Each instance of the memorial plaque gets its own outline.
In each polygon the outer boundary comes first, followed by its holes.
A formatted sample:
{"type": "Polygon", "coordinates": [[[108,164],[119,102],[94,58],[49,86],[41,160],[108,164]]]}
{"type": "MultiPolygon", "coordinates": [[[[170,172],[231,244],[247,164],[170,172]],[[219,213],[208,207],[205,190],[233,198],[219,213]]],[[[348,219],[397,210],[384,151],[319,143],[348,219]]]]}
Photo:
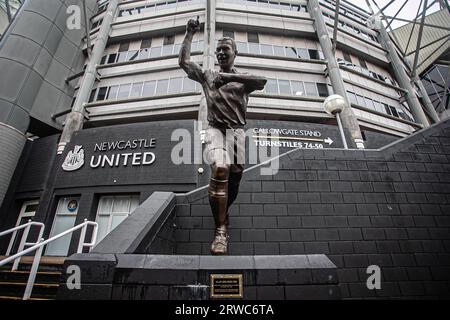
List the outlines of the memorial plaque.
{"type": "Polygon", "coordinates": [[[211,284],[211,298],[243,298],[243,291],[242,274],[210,274],[211,284]]]}

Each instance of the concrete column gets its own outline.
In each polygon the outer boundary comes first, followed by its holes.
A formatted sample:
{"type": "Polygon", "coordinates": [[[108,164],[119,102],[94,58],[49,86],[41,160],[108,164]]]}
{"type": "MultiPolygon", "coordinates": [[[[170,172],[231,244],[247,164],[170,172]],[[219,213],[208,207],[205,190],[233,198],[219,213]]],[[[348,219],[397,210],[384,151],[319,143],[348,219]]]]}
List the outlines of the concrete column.
{"type": "MultiPolygon", "coordinates": [[[[206,12],[205,16],[206,18],[204,26],[204,42],[203,65],[204,70],[210,69],[214,69],[215,63],[215,32],[216,28],[215,27],[216,4],[216,0],[207,0],[206,3],[206,12]]],[[[198,115],[199,127],[200,132],[206,129],[207,125],[207,105],[205,96],[203,95],[200,103],[198,115]]]]}
{"type": "Polygon", "coordinates": [[[395,76],[401,87],[407,90],[406,99],[415,120],[417,122],[421,124],[425,127],[429,127],[429,122],[423,110],[410,79],[407,74],[404,66],[385,28],[379,19],[373,23],[375,27],[379,32],[380,36],[380,41],[385,50],[387,50],[388,58],[394,71],[395,76]]]}
{"type": "Polygon", "coordinates": [[[19,160],[26,142],[26,138],[24,134],[18,130],[6,124],[0,122],[0,145],[2,149],[0,153],[0,208],[1,206],[9,186],[19,160]]]}
{"type": "Polygon", "coordinates": [[[438,121],[439,123],[440,119],[432,103],[424,86],[421,80],[418,77],[414,80],[417,85],[423,98],[423,100],[426,110],[427,108],[428,113],[436,124],[438,121]]]}
{"type": "Polygon", "coordinates": [[[78,93],[71,112],[66,118],[66,122],[58,147],[57,154],[62,154],[67,143],[70,142],[72,136],[75,131],[82,129],[83,125],[85,106],[88,101],[91,91],[97,76],[97,67],[100,62],[106,47],[111,29],[111,24],[113,21],[118,5],[119,0],[110,0],[107,11],[105,13],[102,24],[95,43],[90,60],[87,65],[78,93]]]}
{"type": "Polygon", "coordinates": [[[308,9],[312,18],[314,19],[317,34],[323,52],[328,65],[328,74],[335,94],[341,95],[346,100],[346,106],[340,114],[343,125],[350,133],[351,137],[350,146],[363,149],[364,145],[361,132],[355,115],[350,105],[347,94],[337,61],[332,49],[332,44],[318,0],[308,0],[308,9]]]}

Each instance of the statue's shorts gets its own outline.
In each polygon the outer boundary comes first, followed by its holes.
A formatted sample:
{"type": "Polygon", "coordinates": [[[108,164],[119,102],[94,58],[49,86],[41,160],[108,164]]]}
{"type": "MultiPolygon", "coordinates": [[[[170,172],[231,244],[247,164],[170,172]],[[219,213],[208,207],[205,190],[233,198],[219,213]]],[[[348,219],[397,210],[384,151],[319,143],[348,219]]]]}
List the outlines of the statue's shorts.
{"type": "Polygon", "coordinates": [[[206,145],[205,150],[205,158],[209,165],[218,164],[226,164],[234,167],[235,166],[242,169],[245,162],[245,132],[243,128],[231,129],[222,129],[209,125],[205,133],[205,141],[206,145]]]}

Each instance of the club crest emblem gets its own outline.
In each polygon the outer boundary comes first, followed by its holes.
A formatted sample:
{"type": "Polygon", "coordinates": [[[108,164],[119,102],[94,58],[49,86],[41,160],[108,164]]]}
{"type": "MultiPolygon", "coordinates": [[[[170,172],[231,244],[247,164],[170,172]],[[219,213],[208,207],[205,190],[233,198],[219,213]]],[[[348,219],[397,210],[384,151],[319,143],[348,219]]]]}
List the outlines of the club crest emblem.
{"type": "Polygon", "coordinates": [[[62,165],[63,170],[66,171],[74,171],[80,168],[84,165],[84,151],[81,146],[76,145],[73,151],[69,151],[62,165]]]}

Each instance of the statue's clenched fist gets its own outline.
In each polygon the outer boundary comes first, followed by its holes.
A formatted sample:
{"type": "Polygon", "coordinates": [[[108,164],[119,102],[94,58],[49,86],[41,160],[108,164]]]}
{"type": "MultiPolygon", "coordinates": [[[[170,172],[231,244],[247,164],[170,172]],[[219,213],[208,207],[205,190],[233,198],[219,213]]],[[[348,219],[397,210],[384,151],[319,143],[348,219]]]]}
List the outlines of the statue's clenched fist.
{"type": "Polygon", "coordinates": [[[194,34],[200,30],[200,25],[199,16],[197,16],[197,20],[191,19],[188,21],[187,26],[187,32],[190,33],[194,34]]]}

